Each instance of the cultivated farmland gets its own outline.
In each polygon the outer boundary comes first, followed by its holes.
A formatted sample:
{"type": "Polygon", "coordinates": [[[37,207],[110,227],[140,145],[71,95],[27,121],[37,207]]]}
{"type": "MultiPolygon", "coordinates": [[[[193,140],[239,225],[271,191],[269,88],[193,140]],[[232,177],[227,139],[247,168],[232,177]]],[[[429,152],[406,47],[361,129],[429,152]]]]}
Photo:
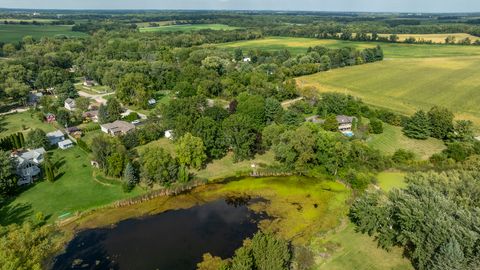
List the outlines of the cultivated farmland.
{"type": "Polygon", "coordinates": [[[480,124],[480,97],[479,93],[480,89],[480,57],[456,57],[452,58],[404,59],[393,59],[371,64],[334,70],[327,72],[323,72],[296,79],[301,86],[313,86],[321,92],[338,92],[350,94],[360,97],[367,103],[406,114],[411,114],[418,109],[427,110],[434,105],[444,106],[452,110],[458,117],[473,120],[476,124],[480,124]]]}
{"type": "Polygon", "coordinates": [[[417,58],[440,57],[467,56],[480,56],[480,46],[438,45],[416,44],[392,43],[368,42],[360,42],[337,40],[332,40],[305,38],[275,37],[269,37],[269,38],[254,40],[225,43],[218,46],[232,50],[236,48],[241,48],[246,52],[257,49],[271,51],[275,51],[287,49],[293,54],[297,54],[306,53],[309,47],[320,46],[331,48],[353,47],[359,49],[370,48],[378,45],[383,48],[386,58],[417,58]]]}
{"type": "Polygon", "coordinates": [[[227,25],[219,24],[196,24],[192,25],[190,24],[186,24],[184,25],[171,25],[165,26],[151,27],[147,27],[139,28],[140,32],[186,32],[202,30],[207,30],[205,29],[214,30],[234,30],[238,28],[236,27],[232,27],[227,25]]]}
{"type": "Polygon", "coordinates": [[[27,25],[5,24],[0,24],[0,42],[17,42],[21,41],[23,37],[27,36],[31,36],[36,39],[39,39],[43,37],[67,36],[70,37],[82,37],[87,35],[85,33],[77,32],[73,32],[71,26],[61,25],[27,25]]]}

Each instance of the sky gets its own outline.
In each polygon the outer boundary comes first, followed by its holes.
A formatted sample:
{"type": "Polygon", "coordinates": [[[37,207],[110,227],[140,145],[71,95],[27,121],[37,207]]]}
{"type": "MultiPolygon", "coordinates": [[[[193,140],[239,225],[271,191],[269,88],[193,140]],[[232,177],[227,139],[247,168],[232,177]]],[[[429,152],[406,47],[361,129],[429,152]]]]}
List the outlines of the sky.
{"type": "Polygon", "coordinates": [[[195,9],[246,10],[274,10],[319,11],[348,11],[371,12],[480,12],[480,0],[0,0],[0,7],[7,8],[53,9],[195,9]]]}

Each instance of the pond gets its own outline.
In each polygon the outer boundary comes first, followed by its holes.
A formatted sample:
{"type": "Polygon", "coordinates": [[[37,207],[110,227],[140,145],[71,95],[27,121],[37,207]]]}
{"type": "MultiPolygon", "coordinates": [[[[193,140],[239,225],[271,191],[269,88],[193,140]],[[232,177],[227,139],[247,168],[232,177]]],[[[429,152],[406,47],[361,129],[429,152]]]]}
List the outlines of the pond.
{"type": "Polygon", "coordinates": [[[168,211],[163,213],[138,219],[130,219],[122,221],[111,228],[103,228],[86,230],[79,233],[68,245],[65,253],[56,258],[53,269],[161,269],[184,269],[188,270],[196,268],[196,264],[202,260],[202,255],[207,252],[224,259],[232,256],[235,250],[241,246],[244,239],[252,236],[258,229],[258,222],[267,217],[263,214],[253,212],[247,205],[261,199],[228,198],[214,201],[186,209],[168,211]]]}

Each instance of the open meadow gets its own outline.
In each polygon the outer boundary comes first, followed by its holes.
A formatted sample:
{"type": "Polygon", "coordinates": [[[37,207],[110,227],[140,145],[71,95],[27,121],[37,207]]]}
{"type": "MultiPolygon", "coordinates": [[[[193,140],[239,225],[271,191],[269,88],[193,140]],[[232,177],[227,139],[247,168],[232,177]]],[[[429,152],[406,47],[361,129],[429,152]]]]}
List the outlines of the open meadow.
{"type": "Polygon", "coordinates": [[[239,29],[236,27],[232,27],[227,25],[221,24],[185,24],[181,25],[170,25],[154,27],[143,27],[138,30],[141,32],[186,32],[202,30],[232,30],[239,29]]]}
{"type": "Polygon", "coordinates": [[[249,50],[257,50],[275,51],[287,49],[293,54],[297,54],[306,53],[309,47],[320,46],[331,48],[353,47],[358,49],[371,48],[380,45],[384,51],[385,58],[419,58],[442,57],[467,56],[480,56],[480,46],[439,45],[421,44],[390,43],[374,42],[362,42],[326,39],[303,38],[281,37],[268,37],[268,38],[253,40],[241,41],[219,44],[219,47],[231,50],[238,48],[242,48],[246,54],[249,50]]]}
{"type": "MultiPolygon", "coordinates": [[[[447,34],[397,34],[399,41],[404,41],[409,38],[415,38],[417,41],[422,40],[426,41],[430,41],[434,43],[445,43],[445,39],[448,37],[454,37],[456,42],[463,40],[463,39],[468,38],[473,42],[474,42],[480,38],[466,33],[449,33],[447,34]]],[[[389,34],[379,34],[379,36],[384,37],[388,37],[391,35],[389,34]]]]}
{"type": "Polygon", "coordinates": [[[79,37],[83,37],[87,35],[87,34],[80,32],[72,32],[72,26],[62,25],[28,25],[6,24],[0,24],[0,42],[8,42],[12,43],[21,41],[23,37],[27,36],[31,36],[36,39],[39,39],[43,37],[54,37],[58,36],[79,37]]]}

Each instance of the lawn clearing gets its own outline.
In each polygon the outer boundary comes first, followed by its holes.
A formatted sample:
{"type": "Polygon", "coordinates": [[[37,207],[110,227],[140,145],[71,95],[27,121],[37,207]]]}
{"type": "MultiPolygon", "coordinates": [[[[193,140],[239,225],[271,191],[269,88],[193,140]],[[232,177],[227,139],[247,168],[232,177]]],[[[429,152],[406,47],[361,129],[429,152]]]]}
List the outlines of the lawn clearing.
{"type": "Polygon", "coordinates": [[[348,221],[346,225],[338,231],[323,238],[321,237],[317,238],[313,245],[318,253],[323,254],[323,256],[317,256],[317,260],[319,266],[312,268],[316,270],[382,270],[386,269],[391,270],[412,270],[414,269],[409,260],[402,257],[402,250],[399,248],[394,248],[389,252],[379,248],[377,243],[373,237],[355,232],[354,225],[348,221]]]}
{"type": "Polygon", "coordinates": [[[331,48],[353,47],[358,49],[371,48],[378,45],[382,47],[384,51],[385,58],[418,58],[441,57],[466,56],[480,56],[480,47],[478,46],[439,45],[419,44],[388,43],[374,42],[362,42],[325,39],[302,38],[282,37],[268,37],[268,38],[253,40],[232,42],[217,45],[220,47],[232,50],[236,48],[241,48],[246,52],[257,49],[269,51],[277,51],[287,49],[294,55],[305,53],[309,47],[320,46],[331,48]]]}
{"type": "MultiPolygon", "coordinates": [[[[34,216],[35,213],[41,212],[48,217],[50,221],[55,221],[59,216],[68,217],[78,211],[82,211],[104,205],[122,199],[138,195],[143,192],[140,188],[136,188],[130,193],[124,193],[121,186],[120,182],[116,185],[109,185],[95,181],[93,175],[93,169],[90,164],[90,160],[87,154],[77,147],[66,150],[53,150],[53,160],[57,161],[61,164],[58,174],[61,176],[54,182],[43,181],[35,184],[22,193],[12,202],[5,207],[14,207],[24,206],[28,211],[27,218],[34,216]]],[[[13,217],[9,218],[15,221],[19,221],[13,217]]]]}
{"type": "Polygon", "coordinates": [[[452,58],[405,59],[386,60],[369,64],[338,69],[297,78],[299,86],[313,86],[321,92],[337,92],[349,94],[362,98],[366,103],[405,114],[412,114],[419,109],[428,110],[435,105],[445,106],[454,112],[458,118],[471,120],[480,125],[480,94],[480,57],[454,57],[452,58]]]}
{"type": "Polygon", "coordinates": [[[28,112],[23,112],[19,113],[15,113],[3,116],[0,116],[0,137],[4,137],[14,133],[20,132],[27,133],[29,130],[38,128],[48,133],[48,132],[55,131],[56,129],[53,124],[49,124],[45,122],[39,120],[36,115],[32,115],[28,112]]]}
{"type": "Polygon", "coordinates": [[[209,30],[223,30],[225,31],[238,29],[238,27],[234,27],[222,24],[185,24],[183,25],[171,25],[155,27],[144,27],[139,29],[140,32],[188,32],[208,29],[209,30]]]}
{"type": "Polygon", "coordinates": [[[394,126],[384,123],[384,132],[381,134],[372,134],[370,138],[367,141],[369,146],[373,147],[372,148],[380,150],[383,154],[392,155],[396,150],[403,149],[410,150],[416,154],[416,158],[421,159],[427,159],[434,154],[442,151],[445,147],[444,143],[440,140],[432,138],[428,138],[427,140],[419,140],[411,139],[405,136],[402,131],[402,128],[394,126]]]}
{"type": "Polygon", "coordinates": [[[31,36],[36,39],[39,39],[43,37],[54,37],[58,36],[77,37],[84,37],[88,35],[81,32],[72,32],[72,26],[60,25],[28,25],[6,24],[0,24],[0,42],[18,42],[22,40],[26,36],[31,36]]]}
{"type": "Polygon", "coordinates": [[[405,182],[405,178],[406,174],[402,172],[390,172],[386,171],[388,172],[383,172],[378,174],[377,178],[378,182],[378,185],[383,191],[388,192],[393,189],[395,188],[399,189],[404,188],[408,185],[405,182]]]}

